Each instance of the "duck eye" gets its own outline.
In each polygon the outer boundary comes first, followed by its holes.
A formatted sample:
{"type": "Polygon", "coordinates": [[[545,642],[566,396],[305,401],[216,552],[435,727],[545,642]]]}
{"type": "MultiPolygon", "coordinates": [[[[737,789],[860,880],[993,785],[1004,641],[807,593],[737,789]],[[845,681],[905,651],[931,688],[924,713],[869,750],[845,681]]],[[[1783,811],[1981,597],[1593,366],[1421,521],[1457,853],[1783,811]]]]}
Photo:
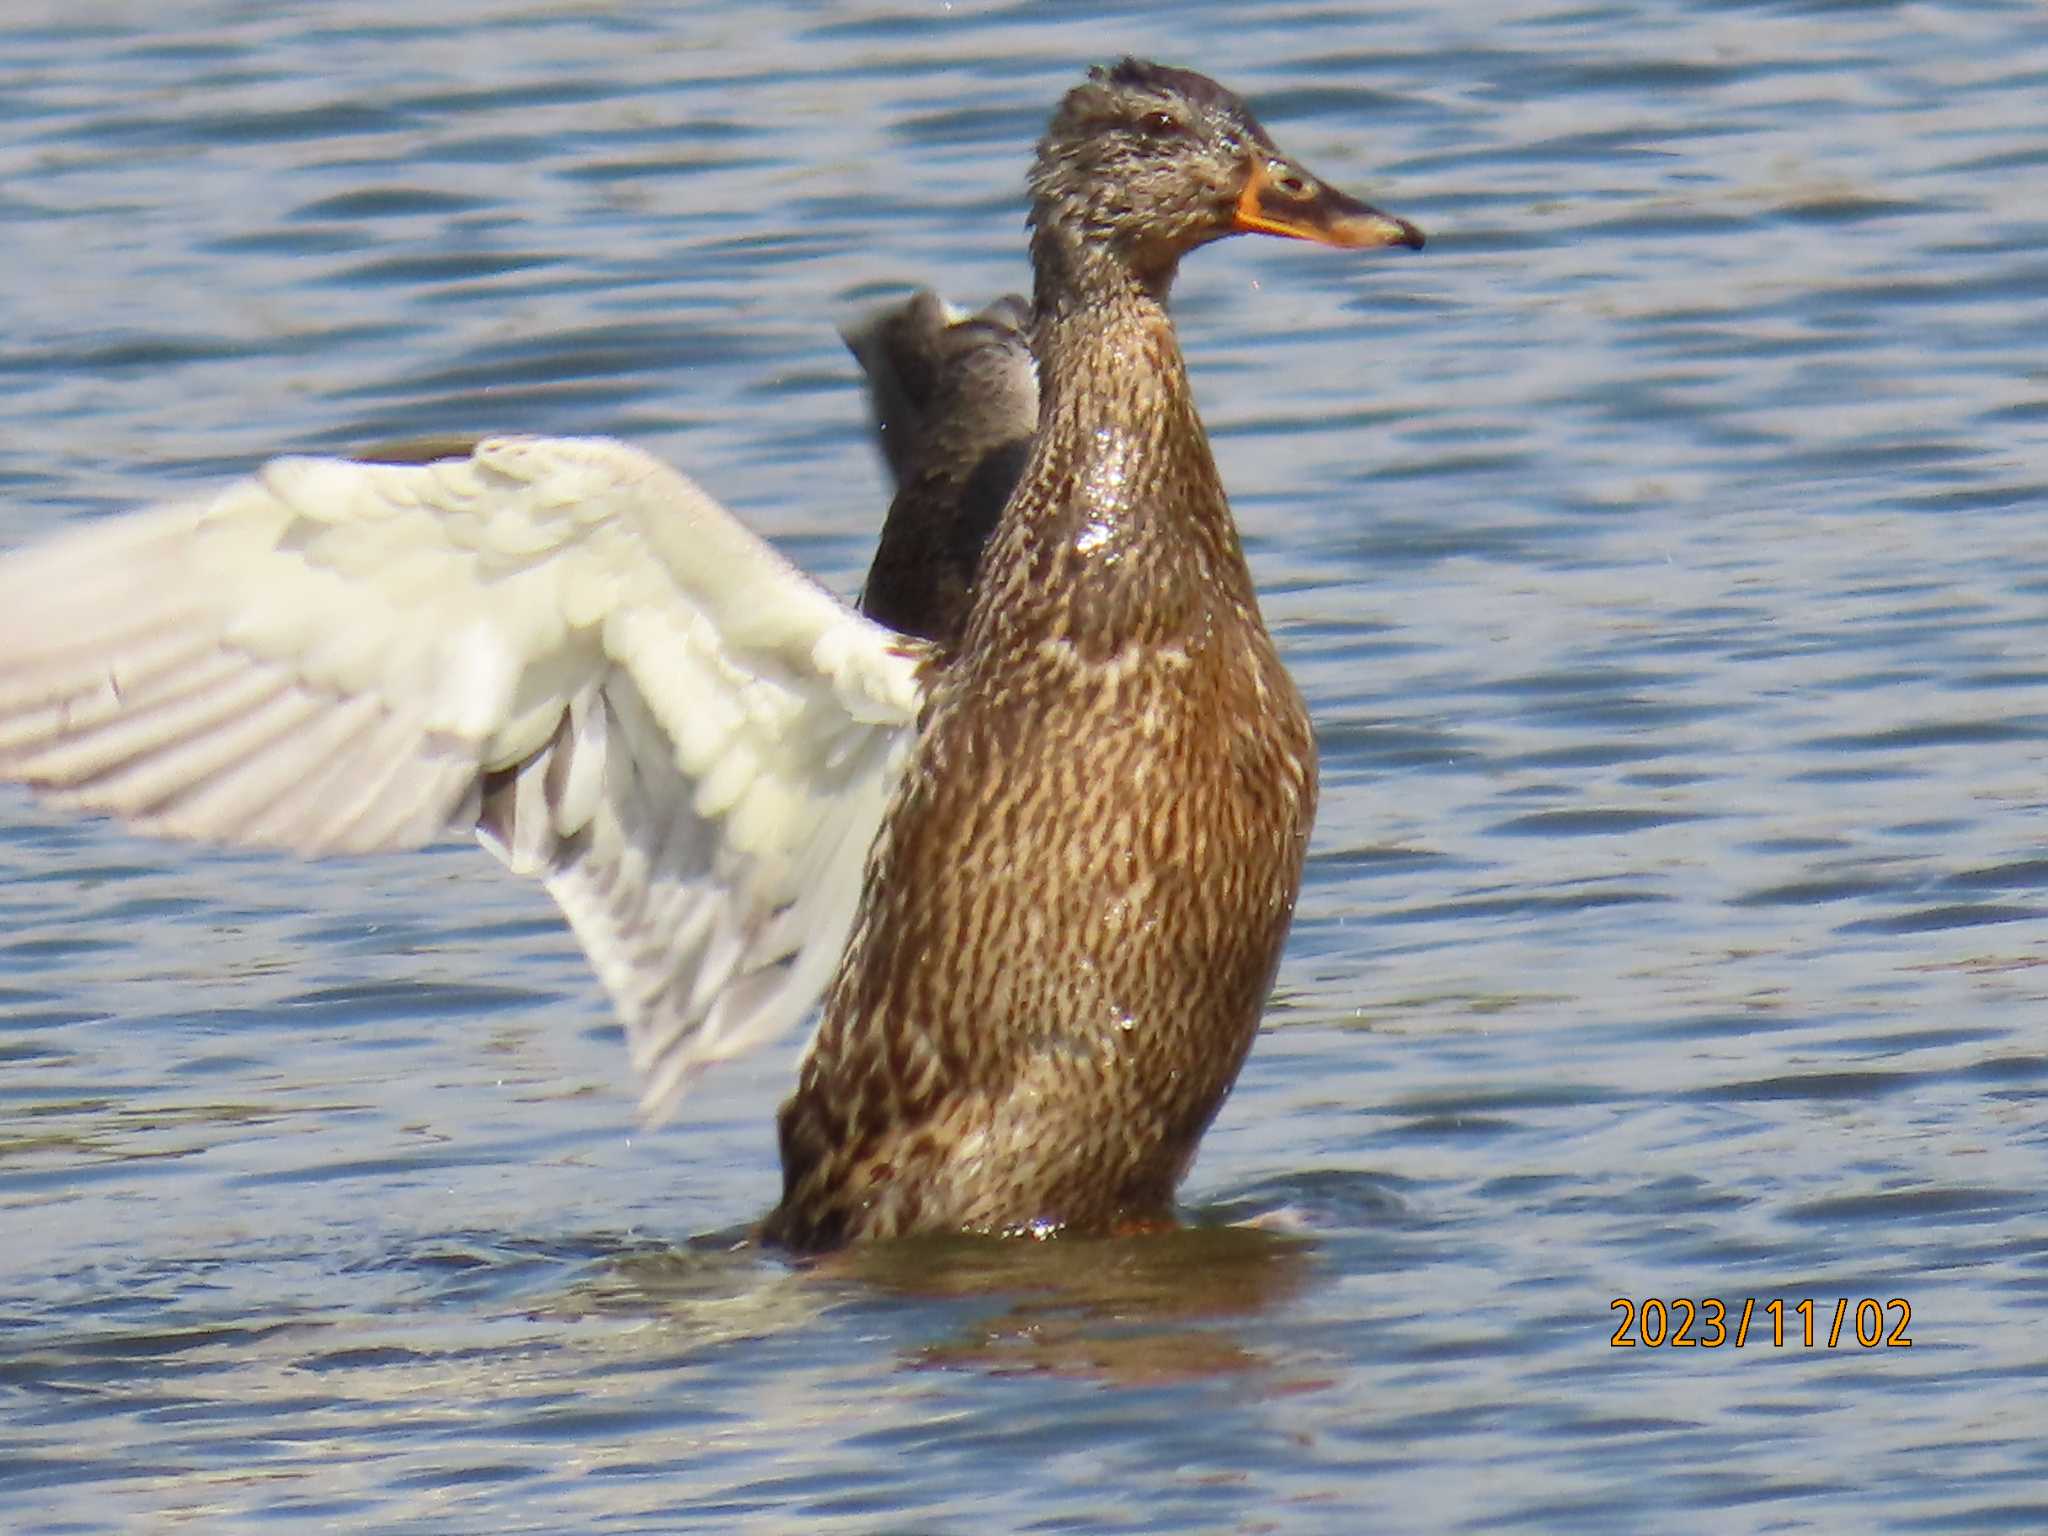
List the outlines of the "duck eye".
{"type": "Polygon", "coordinates": [[[1183,125],[1172,113],[1164,110],[1155,110],[1145,114],[1140,121],[1140,125],[1145,132],[1154,136],[1174,136],[1184,132],[1183,125]]]}
{"type": "Polygon", "coordinates": [[[1270,169],[1270,183],[1276,190],[1289,197],[1302,198],[1310,196],[1314,189],[1312,181],[1298,170],[1276,162],[1270,169]]]}

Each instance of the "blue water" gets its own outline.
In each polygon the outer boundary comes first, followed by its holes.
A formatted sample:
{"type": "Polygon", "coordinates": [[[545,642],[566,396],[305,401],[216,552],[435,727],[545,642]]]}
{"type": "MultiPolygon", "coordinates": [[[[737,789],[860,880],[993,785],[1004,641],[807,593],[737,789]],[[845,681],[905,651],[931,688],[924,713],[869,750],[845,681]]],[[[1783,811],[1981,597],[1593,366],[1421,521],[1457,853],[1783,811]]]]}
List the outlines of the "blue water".
{"type": "Polygon", "coordinates": [[[620,434],[684,466],[842,592],[859,581],[886,498],[836,324],[913,281],[975,299],[1024,284],[1021,173],[1050,105],[1087,62],[1132,48],[1220,75],[1323,175],[1423,224],[1430,249],[1368,257],[1244,240],[1197,255],[1177,290],[1183,338],[1274,628],[1319,720],[1326,786],[1307,888],[1267,1029],[1185,1190],[1196,1231],[1135,1243],[925,1244],[800,1267],[732,1245],[778,1190],[771,1122],[796,1046],[719,1073],[657,1134],[635,1132],[618,1030],[546,901],[469,847],[319,866],[161,846],[0,798],[0,1530],[729,1532],[2026,1531],[2048,1528],[2040,1382],[2048,1370],[2048,535],[2047,31],[2034,4],[1224,5],[187,4],[0,11],[0,544],[220,480],[276,452],[488,427],[620,434]],[[1714,1298],[1753,1317],[1743,1346],[1614,1348],[1617,1299],[1714,1298]],[[1908,1304],[1910,1348],[1853,1344],[1862,1298],[1908,1304]],[[1767,1305],[1813,1299],[1817,1343],[1771,1344],[1767,1305]]]}

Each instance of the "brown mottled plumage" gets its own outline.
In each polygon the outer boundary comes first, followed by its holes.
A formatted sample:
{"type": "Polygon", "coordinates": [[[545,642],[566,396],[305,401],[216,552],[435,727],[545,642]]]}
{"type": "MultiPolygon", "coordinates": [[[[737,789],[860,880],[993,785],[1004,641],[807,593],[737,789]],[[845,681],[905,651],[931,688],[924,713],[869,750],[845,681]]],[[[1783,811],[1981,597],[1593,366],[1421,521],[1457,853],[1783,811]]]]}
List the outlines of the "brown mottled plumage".
{"type": "Polygon", "coordinates": [[[1021,477],[980,560],[957,648],[935,676],[914,754],[869,858],[859,917],[780,1127],[785,1189],[766,1234],[800,1248],[928,1230],[1110,1230],[1167,1220],[1173,1191],[1250,1047],[1292,915],[1317,791],[1310,720],[1268,636],[1165,307],[1179,258],[1208,241],[1246,229],[1354,247],[1423,243],[1416,229],[1328,189],[1283,155],[1238,99],[1202,75],[1127,60],[1070,91],[1040,146],[1031,179],[1039,426],[1021,477]]]}

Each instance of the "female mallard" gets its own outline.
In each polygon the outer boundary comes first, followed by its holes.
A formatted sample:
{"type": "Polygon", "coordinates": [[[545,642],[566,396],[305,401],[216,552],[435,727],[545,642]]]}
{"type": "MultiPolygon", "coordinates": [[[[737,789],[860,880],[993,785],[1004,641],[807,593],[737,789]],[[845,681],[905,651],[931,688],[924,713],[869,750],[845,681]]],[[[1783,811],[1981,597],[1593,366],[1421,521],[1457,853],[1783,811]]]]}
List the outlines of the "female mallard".
{"type": "Polygon", "coordinates": [[[1357,247],[1422,244],[1418,231],[1329,189],[1282,154],[1238,99],[1201,75],[1128,60],[1094,72],[1062,101],[1031,173],[1038,430],[986,547],[969,554],[964,608],[936,648],[857,615],[807,579],[676,472],[614,441],[507,437],[414,464],[282,458],[217,497],[102,522],[0,563],[0,773],[151,832],[323,853],[417,846],[459,825],[554,894],[624,1019],[648,1115],[666,1112],[698,1069],[786,1028],[825,991],[823,1016],[779,1121],[786,1188],[767,1235],[806,1248],[917,1231],[1104,1230],[1165,1220],[1174,1188],[1249,1048],[1292,912],[1316,791],[1308,717],[1268,638],[1164,306],[1181,255],[1237,230],[1357,247]]]}

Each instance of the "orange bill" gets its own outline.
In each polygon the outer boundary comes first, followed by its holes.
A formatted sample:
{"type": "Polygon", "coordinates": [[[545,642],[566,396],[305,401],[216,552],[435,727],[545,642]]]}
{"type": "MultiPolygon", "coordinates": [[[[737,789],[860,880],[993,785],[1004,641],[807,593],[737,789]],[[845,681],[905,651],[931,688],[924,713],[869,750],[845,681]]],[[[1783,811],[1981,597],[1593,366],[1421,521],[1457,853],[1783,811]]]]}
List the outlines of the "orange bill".
{"type": "Polygon", "coordinates": [[[1425,243],[1423,233],[1411,222],[1385,213],[1324,184],[1290,159],[1276,155],[1257,162],[1238,200],[1234,223],[1236,230],[1306,240],[1344,248],[1372,248],[1398,245],[1420,250],[1425,243]]]}

